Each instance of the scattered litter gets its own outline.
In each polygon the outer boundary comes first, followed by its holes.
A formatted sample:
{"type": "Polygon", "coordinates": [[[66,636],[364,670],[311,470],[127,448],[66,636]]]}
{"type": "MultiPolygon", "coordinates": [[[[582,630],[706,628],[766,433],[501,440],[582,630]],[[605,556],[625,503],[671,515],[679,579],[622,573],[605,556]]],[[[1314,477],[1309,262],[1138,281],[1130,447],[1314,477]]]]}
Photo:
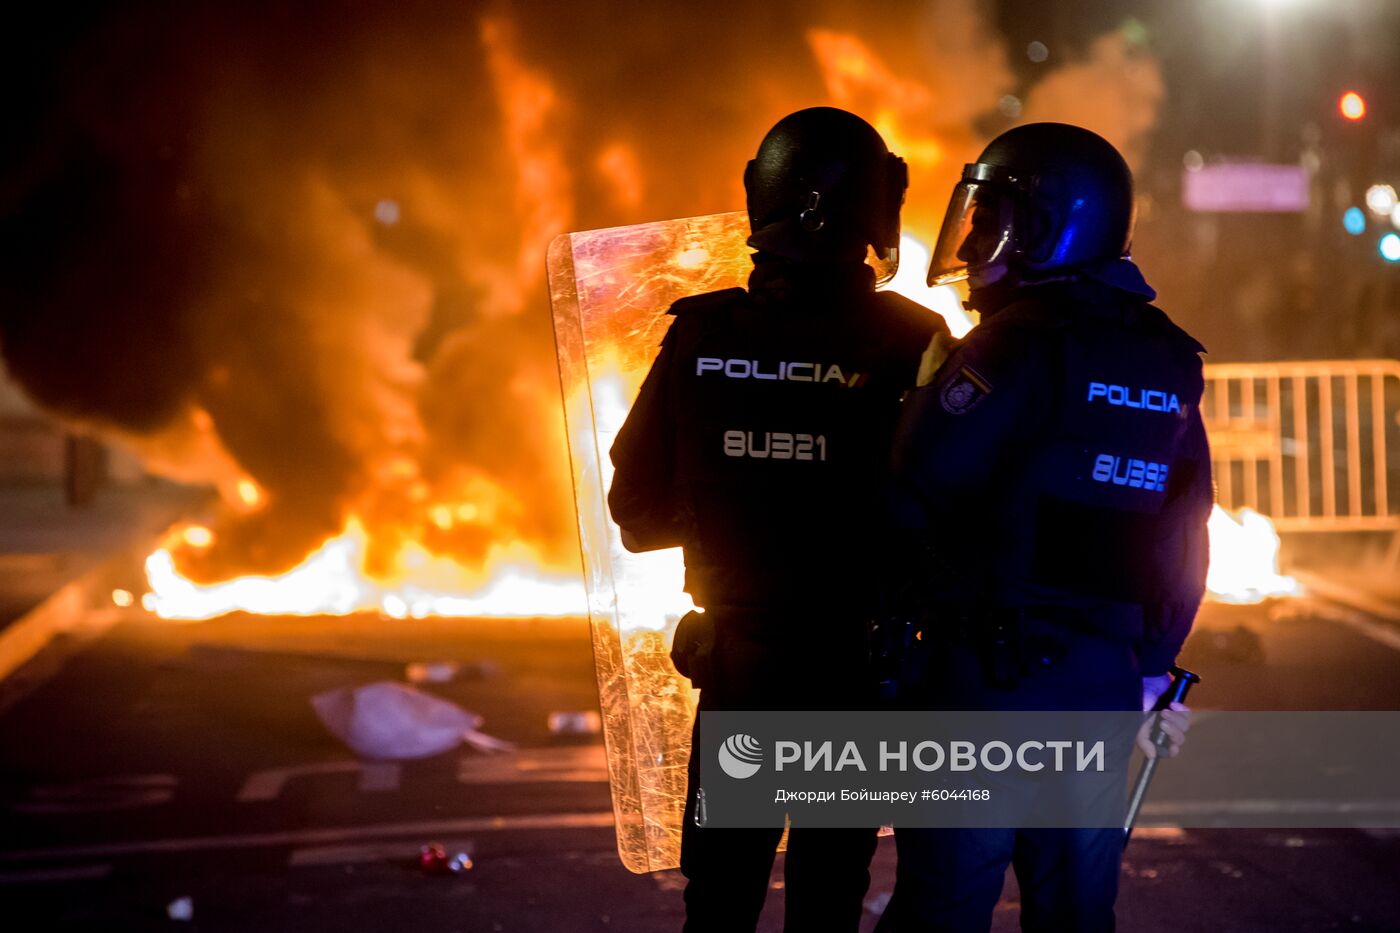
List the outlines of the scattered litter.
{"type": "Polygon", "coordinates": [[[873,894],[865,900],[863,905],[865,910],[870,913],[877,916],[883,915],[889,904],[892,896],[892,892],[886,891],[873,894]]]}
{"type": "Polygon", "coordinates": [[[462,735],[463,742],[481,752],[490,754],[500,752],[513,751],[516,747],[514,743],[494,737],[476,730],[470,730],[462,735]]]}
{"type": "Polygon", "coordinates": [[[444,847],[438,844],[424,845],[420,852],[419,863],[420,869],[425,873],[435,873],[446,867],[447,854],[444,847]]]}
{"type": "Polygon", "coordinates": [[[450,702],[421,692],[404,684],[384,681],[359,687],[340,688],[315,695],[310,699],[314,710],[327,729],[363,758],[386,760],[423,758],[449,750],[464,741],[483,751],[499,751],[513,748],[512,744],[480,732],[481,717],[450,702]]]}
{"type": "Polygon", "coordinates": [[[551,712],[548,717],[548,727],[550,732],[554,734],[598,734],[602,729],[601,717],[598,711],[563,711],[551,712]]]}
{"type": "Polygon", "coordinates": [[[474,866],[470,856],[465,852],[459,851],[449,856],[444,846],[434,843],[422,847],[419,859],[420,869],[426,874],[456,874],[469,870],[474,866]]]}
{"type": "Polygon", "coordinates": [[[456,680],[481,680],[495,677],[499,672],[499,667],[494,661],[484,660],[465,663],[450,661],[425,661],[408,663],[405,668],[405,678],[413,683],[444,683],[456,680]]]}
{"type": "Polygon", "coordinates": [[[435,662],[412,662],[407,665],[405,671],[406,678],[413,683],[443,683],[451,681],[459,674],[460,666],[457,662],[449,661],[439,661],[435,662]]]}
{"type": "Polygon", "coordinates": [[[171,901],[167,906],[167,914],[170,919],[176,921],[191,921],[193,917],[193,901],[191,897],[185,896],[171,901]]]}

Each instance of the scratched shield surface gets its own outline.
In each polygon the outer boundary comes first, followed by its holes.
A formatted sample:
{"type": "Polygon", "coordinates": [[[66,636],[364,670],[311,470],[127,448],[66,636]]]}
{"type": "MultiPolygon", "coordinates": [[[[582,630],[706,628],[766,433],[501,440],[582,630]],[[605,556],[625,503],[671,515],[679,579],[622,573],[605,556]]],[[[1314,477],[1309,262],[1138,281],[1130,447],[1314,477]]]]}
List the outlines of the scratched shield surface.
{"type": "Polygon", "coordinates": [[[643,873],[677,866],[695,696],[687,680],[676,672],[668,656],[678,618],[694,607],[683,590],[683,564],[679,548],[634,555],[625,550],[604,501],[613,472],[608,453],[671,321],[665,312],[680,297],[744,284],[751,266],[746,214],[730,213],[567,234],[553,240],[547,257],[552,309],[589,608],[589,615],[621,860],[630,870],[643,873]]]}

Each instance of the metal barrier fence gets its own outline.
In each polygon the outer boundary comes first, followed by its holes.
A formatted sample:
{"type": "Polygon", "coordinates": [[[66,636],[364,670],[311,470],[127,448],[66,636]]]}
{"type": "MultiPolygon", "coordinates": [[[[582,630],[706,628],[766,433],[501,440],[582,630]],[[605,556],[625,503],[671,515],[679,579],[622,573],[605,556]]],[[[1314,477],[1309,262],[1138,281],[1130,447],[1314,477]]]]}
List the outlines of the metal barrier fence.
{"type": "Polygon", "coordinates": [[[1400,360],[1361,360],[1218,364],[1205,366],[1206,392],[1201,405],[1212,447],[1219,504],[1228,510],[1249,507],[1268,516],[1279,531],[1390,531],[1400,546],[1400,360]]]}

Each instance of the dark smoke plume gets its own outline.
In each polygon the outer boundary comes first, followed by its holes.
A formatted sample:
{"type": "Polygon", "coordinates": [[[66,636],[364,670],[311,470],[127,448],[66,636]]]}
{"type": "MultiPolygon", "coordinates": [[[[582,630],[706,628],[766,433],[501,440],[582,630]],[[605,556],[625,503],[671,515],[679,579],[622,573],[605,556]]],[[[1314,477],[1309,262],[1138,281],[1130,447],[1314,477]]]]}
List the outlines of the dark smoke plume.
{"type": "MultiPolygon", "coordinates": [[[[565,231],[741,208],[741,168],[768,125],[793,108],[828,102],[860,111],[908,152],[915,175],[909,210],[926,231],[941,210],[951,178],[983,142],[999,98],[1013,87],[1001,44],[970,0],[887,4],[877,19],[854,16],[848,4],[449,4],[139,4],[98,12],[52,11],[48,25],[7,37],[6,104],[19,129],[0,169],[0,344],[7,370],[43,407],[136,447],[154,468],[221,487],[232,501],[237,478],[250,476],[265,493],[264,507],[221,528],[219,547],[189,569],[204,576],[284,570],[358,514],[386,553],[405,535],[472,562],[503,540],[529,543],[557,565],[576,559],[543,273],[543,253],[551,237],[565,231]],[[443,502],[472,506],[451,528],[427,522],[428,506],[443,502]]],[[[1161,93],[1153,61],[1107,40],[1029,93],[1026,115],[1081,121],[1139,152],[1161,93]],[[1136,75],[1129,89],[1104,90],[1125,74],[1136,75]]]]}

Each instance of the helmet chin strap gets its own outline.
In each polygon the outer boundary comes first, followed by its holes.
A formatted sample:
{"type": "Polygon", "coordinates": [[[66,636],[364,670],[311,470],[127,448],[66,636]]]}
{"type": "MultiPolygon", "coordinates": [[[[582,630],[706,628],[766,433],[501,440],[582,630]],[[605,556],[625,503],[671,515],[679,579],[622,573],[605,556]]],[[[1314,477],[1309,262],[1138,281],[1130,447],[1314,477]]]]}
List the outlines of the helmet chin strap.
{"type": "Polygon", "coordinates": [[[1012,301],[1024,282],[1023,276],[1012,266],[1006,256],[990,262],[969,267],[969,299],[963,303],[967,309],[978,311],[985,319],[1012,301]]]}
{"type": "Polygon", "coordinates": [[[969,267],[969,288],[978,289],[989,287],[1005,280],[1011,271],[1009,266],[1005,259],[999,259],[969,267]]]}

